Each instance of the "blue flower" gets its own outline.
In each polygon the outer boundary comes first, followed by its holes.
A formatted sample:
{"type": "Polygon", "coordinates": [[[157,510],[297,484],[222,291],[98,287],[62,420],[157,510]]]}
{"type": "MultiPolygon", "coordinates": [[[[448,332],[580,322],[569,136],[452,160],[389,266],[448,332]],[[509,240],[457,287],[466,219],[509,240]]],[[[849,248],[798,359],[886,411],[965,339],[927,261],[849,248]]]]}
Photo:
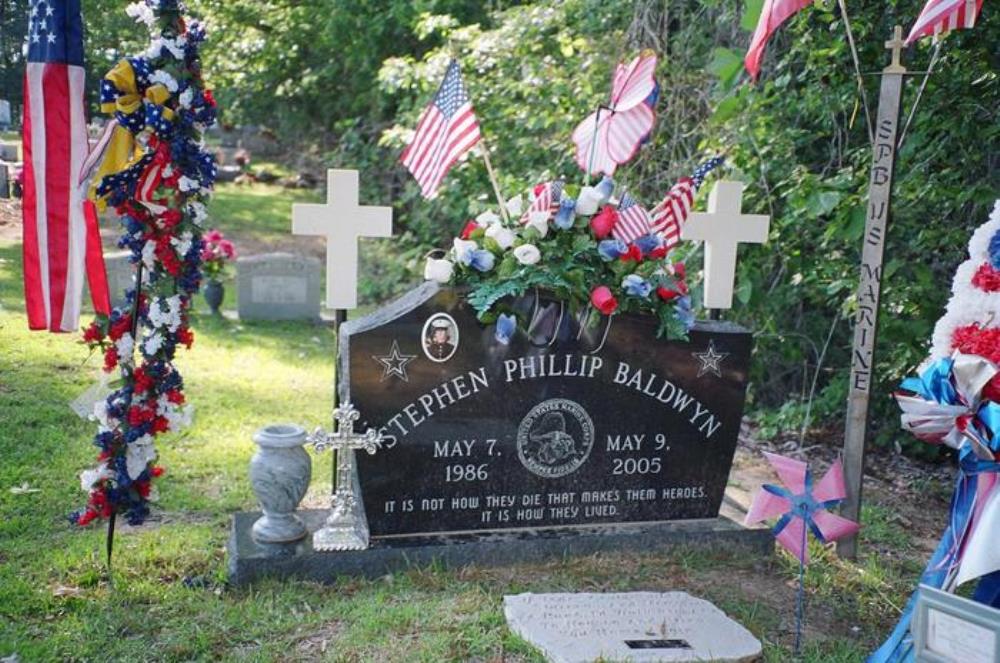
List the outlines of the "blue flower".
{"type": "Polygon", "coordinates": [[[473,268],[481,272],[487,272],[493,269],[495,262],[495,257],[490,251],[482,249],[476,249],[470,252],[469,261],[469,265],[473,268]]]}
{"type": "Polygon", "coordinates": [[[598,245],[598,253],[604,261],[609,262],[617,259],[628,252],[628,247],[622,240],[614,239],[608,239],[601,241],[598,245]]]}
{"type": "Polygon", "coordinates": [[[632,243],[639,248],[643,256],[646,256],[654,250],[662,246],[664,241],[658,236],[649,234],[639,237],[632,243]]]}
{"type": "Polygon", "coordinates": [[[516,331],[517,323],[517,319],[515,315],[500,314],[496,322],[495,339],[500,343],[507,346],[516,331]]]}
{"type": "Polygon", "coordinates": [[[694,317],[691,300],[690,296],[685,295],[676,299],[675,310],[677,318],[684,324],[686,329],[690,330],[694,324],[694,317]]]}
{"type": "Polygon", "coordinates": [[[636,274],[630,274],[623,279],[622,284],[623,290],[629,295],[634,297],[647,298],[652,290],[652,285],[647,280],[636,274]]]}
{"type": "Polygon", "coordinates": [[[556,227],[563,230],[571,229],[575,216],[575,209],[576,201],[571,198],[565,197],[561,200],[560,205],[553,222],[556,227]]]}
{"type": "Polygon", "coordinates": [[[609,176],[605,175],[596,187],[597,191],[602,195],[602,204],[607,202],[610,198],[614,190],[615,184],[613,179],[609,176]]]}

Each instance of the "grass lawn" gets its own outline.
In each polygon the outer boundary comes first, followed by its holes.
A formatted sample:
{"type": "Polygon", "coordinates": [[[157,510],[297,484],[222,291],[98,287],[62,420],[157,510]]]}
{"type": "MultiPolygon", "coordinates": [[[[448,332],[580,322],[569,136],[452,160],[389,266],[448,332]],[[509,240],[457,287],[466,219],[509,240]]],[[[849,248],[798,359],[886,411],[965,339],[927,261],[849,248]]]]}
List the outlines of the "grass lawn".
{"type": "MultiPolygon", "coordinates": [[[[328,424],[333,376],[333,336],[329,328],[307,324],[238,323],[209,316],[199,300],[193,350],[181,351],[178,363],[197,413],[192,428],[159,444],[165,468],[154,518],[142,527],[118,529],[112,586],[104,573],[104,528],[71,526],[64,516],[85,502],[76,475],[92,464],[94,423],[79,420],[66,405],[97,378],[100,363],[71,335],[28,333],[23,309],[19,242],[0,242],[0,658],[17,653],[22,661],[294,660],[382,661],[541,661],[540,655],[506,629],[502,611],[502,594],[516,592],[684,589],[714,601],[764,641],[767,661],[791,660],[795,565],[787,555],[757,560],[724,550],[684,550],[655,554],[641,550],[495,569],[415,569],[371,581],[345,578],[331,587],[303,582],[266,582],[245,589],[226,586],[224,550],[231,512],[255,506],[246,474],[254,429],[275,421],[328,424]]],[[[807,661],[858,661],[888,631],[916,576],[921,554],[889,508],[875,503],[865,511],[864,556],[857,564],[839,560],[817,545],[809,574],[807,661]]],[[[244,190],[233,187],[221,191],[212,208],[221,228],[266,239],[288,231],[287,205],[310,194],[282,192],[273,187],[244,190]]],[[[319,503],[330,490],[329,456],[314,459],[314,482],[307,500],[319,503]]]]}

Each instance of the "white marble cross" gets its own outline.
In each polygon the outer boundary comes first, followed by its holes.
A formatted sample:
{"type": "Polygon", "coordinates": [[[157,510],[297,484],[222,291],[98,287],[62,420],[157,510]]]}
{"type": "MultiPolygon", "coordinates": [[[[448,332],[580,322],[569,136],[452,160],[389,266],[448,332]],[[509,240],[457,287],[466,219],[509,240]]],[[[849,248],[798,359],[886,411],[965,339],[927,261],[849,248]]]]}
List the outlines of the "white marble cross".
{"type": "Polygon", "coordinates": [[[357,307],[357,284],[358,238],[362,236],[369,237],[390,237],[392,233],[392,208],[382,206],[358,206],[359,171],[330,169],[327,173],[327,202],[323,204],[292,204],[292,233],[298,235],[319,235],[327,238],[326,268],[326,306],[332,309],[351,309],[357,307]]]}
{"type": "Polygon", "coordinates": [[[692,212],[682,228],[681,235],[682,240],[705,241],[704,272],[704,306],[709,309],[730,309],[732,305],[738,243],[763,243],[767,240],[770,217],[766,215],[749,215],[741,214],[743,183],[731,181],[718,181],[709,196],[707,212],[703,213],[692,212]]]}

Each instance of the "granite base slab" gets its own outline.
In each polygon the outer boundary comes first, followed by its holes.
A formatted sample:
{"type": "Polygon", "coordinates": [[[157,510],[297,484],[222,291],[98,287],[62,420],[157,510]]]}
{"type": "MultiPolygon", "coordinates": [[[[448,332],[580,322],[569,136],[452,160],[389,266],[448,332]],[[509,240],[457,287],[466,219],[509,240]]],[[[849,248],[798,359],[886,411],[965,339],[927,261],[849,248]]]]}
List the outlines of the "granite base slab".
{"type": "MultiPolygon", "coordinates": [[[[751,554],[768,555],[773,551],[773,538],[768,528],[748,528],[725,515],[712,519],[698,519],[651,523],[641,523],[461,534],[411,536],[395,538],[372,539],[370,549],[357,551],[319,552],[312,549],[311,535],[297,542],[282,544],[260,544],[251,539],[251,528],[260,512],[235,513],[228,548],[228,570],[230,582],[237,585],[247,584],[268,577],[300,579],[331,583],[341,576],[379,577],[389,573],[436,564],[450,568],[472,565],[496,566],[602,552],[627,550],[644,551],[680,546],[741,547],[751,554]]],[[[311,533],[320,528],[328,510],[302,510],[297,513],[311,533]]]]}

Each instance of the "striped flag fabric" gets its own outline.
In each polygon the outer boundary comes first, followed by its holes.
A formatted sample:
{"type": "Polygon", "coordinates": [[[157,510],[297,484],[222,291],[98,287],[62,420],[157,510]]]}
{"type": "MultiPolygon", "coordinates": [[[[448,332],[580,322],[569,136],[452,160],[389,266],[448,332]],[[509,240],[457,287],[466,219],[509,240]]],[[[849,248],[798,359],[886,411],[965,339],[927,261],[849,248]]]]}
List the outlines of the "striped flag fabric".
{"type": "Polygon", "coordinates": [[[710,159],[699,166],[690,177],[683,177],[674,184],[663,199],[651,212],[650,227],[653,233],[661,236],[664,240],[664,245],[668,251],[680,242],[681,227],[689,215],[696,193],[709,172],[723,163],[724,157],[718,156],[710,159]]]}
{"type": "Polygon", "coordinates": [[[642,207],[627,191],[620,199],[618,209],[619,219],[612,232],[613,237],[626,243],[630,243],[641,237],[650,233],[651,229],[651,218],[649,212],[642,207]]]}
{"type": "Polygon", "coordinates": [[[83,277],[88,276],[96,312],[109,313],[108,291],[95,209],[85,199],[85,188],[80,185],[79,174],[89,151],[84,106],[83,34],[79,0],[32,0],[27,41],[27,59],[24,83],[24,118],[22,135],[24,156],[24,192],[22,204],[24,275],[26,309],[30,330],[77,331],[82,297],[83,277]]]}
{"type": "Polygon", "coordinates": [[[560,180],[556,180],[536,185],[534,189],[534,198],[531,202],[528,208],[522,215],[520,219],[520,224],[526,224],[530,220],[532,213],[539,212],[548,212],[547,220],[553,216],[558,210],[560,205],[561,195],[564,183],[560,180]]]}
{"type": "Polygon", "coordinates": [[[983,0],[929,0],[924,7],[912,28],[905,42],[907,46],[920,39],[927,36],[937,37],[956,29],[973,29],[982,7],[983,0]]]}
{"type": "Polygon", "coordinates": [[[812,0],[764,0],[760,16],[745,57],[744,62],[745,68],[754,80],[758,78],[765,48],[771,36],[783,23],[800,10],[812,3],[812,0]]]}
{"type": "Polygon", "coordinates": [[[411,173],[421,187],[421,194],[429,200],[435,197],[442,181],[453,164],[481,139],[480,128],[462,78],[457,60],[451,60],[441,85],[431,103],[426,107],[419,120],[412,140],[401,155],[401,162],[411,173]]]}

